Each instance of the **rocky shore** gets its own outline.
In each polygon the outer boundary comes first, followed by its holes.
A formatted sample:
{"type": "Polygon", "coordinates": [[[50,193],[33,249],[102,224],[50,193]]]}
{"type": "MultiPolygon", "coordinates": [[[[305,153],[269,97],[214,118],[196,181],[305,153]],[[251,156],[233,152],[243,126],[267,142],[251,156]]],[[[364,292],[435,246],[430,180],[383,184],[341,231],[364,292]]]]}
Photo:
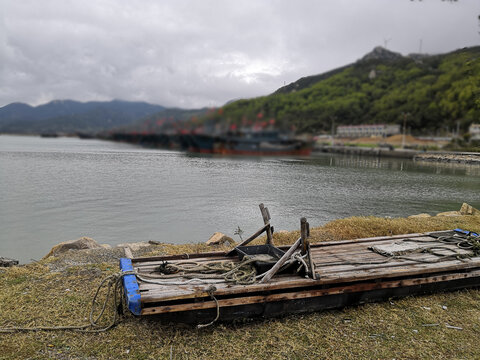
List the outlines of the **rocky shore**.
{"type": "Polygon", "coordinates": [[[480,165],[480,153],[424,153],[415,155],[414,160],[415,161],[441,162],[452,163],[475,164],[480,165]]]}
{"type": "MultiPolygon", "coordinates": [[[[62,270],[71,266],[79,266],[106,263],[117,263],[121,257],[135,257],[172,254],[177,253],[205,252],[213,249],[221,251],[230,249],[237,244],[231,237],[216,231],[205,243],[177,245],[154,241],[144,242],[124,243],[113,246],[106,244],[100,244],[93,239],[86,237],[82,237],[78,239],[62,242],[56,245],[43,257],[42,262],[46,262],[51,270],[62,270]]],[[[442,217],[480,216],[480,211],[464,202],[459,210],[442,212],[432,215],[424,213],[408,216],[408,219],[432,218],[441,221],[442,217]]],[[[350,235],[333,234],[329,231],[317,233],[320,228],[312,232],[313,241],[338,240],[358,237],[362,237],[362,232],[350,235]]],[[[282,230],[274,233],[277,246],[288,244],[295,240],[297,233],[293,232],[282,230]]],[[[18,265],[18,261],[0,257],[0,267],[9,267],[18,265]]],[[[345,220],[337,220],[341,222],[345,220]]]]}

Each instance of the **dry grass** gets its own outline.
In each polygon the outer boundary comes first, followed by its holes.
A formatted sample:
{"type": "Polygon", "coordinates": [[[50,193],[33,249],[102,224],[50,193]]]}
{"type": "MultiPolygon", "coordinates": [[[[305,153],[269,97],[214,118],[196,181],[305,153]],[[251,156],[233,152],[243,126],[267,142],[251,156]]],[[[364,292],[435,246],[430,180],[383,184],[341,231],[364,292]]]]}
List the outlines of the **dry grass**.
{"type": "MultiPolygon", "coordinates": [[[[301,359],[310,358],[393,359],[446,358],[479,359],[478,338],[480,331],[480,290],[466,290],[461,292],[444,293],[343,309],[275,319],[246,320],[227,324],[219,324],[200,330],[188,326],[163,324],[153,319],[135,318],[129,314],[117,327],[106,333],[96,334],[74,333],[68,331],[0,334],[0,359],[36,358],[73,359],[169,359],[171,354],[173,359],[301,359]],[[462,330],[447,328],[445,324],[461,327],[462,330]]],[[[62,272],[52,272],[47,265],[40,263],[0,270],[0,326],[23,325],[27,326],[83,323],[88,315],[88,309],[96,286],[103,277],[117,270],[116,265],[104,264],[73,266],[62,272]]],[[[312,241],[321,241],[448,229],[459,227],[480,232],[480,216],[463,216],[451,218],[403,219],[385,219],[369,217],[358,217],[334,221],[322,227],[312,229],[312,241]]],[[[158,253],[177,253],[211,251],[204,244],[178,245],[159,245],[158,253]]],[[[298,233],[275,233],[276,244],[288,244],[298,237],[298,233]]]]}

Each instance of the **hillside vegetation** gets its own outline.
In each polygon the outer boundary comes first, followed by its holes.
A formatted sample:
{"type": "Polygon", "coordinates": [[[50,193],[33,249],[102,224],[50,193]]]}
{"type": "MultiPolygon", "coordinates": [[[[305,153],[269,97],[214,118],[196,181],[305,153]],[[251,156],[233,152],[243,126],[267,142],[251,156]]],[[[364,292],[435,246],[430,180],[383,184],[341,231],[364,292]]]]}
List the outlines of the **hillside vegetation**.
{"type": "Polygon", "coordinates": [[[204,119],[207,123],[225,121],[231,124],[275,123],[277,127],[294,128],[299,132],[307,131],[312,132],[330,131],[333,122],[337,125],[346,124],[391,123],[403,124],[403,113],[408,113],[407,125],[415,134],[455,128],[458,120],[462,130],[466,131],[470,123],[480,121],[480,47],[472,47],[436,56],[412,55],[406,57],[381,48],[376,48],[356,63],[336,69],[324,74],[303,78],[278,90],[272,95],[230,103],[204,119]]]}

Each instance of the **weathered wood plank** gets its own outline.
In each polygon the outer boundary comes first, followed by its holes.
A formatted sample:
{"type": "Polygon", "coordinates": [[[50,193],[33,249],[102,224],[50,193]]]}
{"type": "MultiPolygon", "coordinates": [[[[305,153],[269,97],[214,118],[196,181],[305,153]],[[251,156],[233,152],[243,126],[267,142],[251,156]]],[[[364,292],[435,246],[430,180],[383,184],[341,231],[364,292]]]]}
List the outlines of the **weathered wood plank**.
{"type": "MultiPolygon", "coordinates": [[[[471,278],[480,277],[480,270],[475,272],[465,273],[447,274],[439,276],[421,277],[413,279],[366,283],[362,284],[356,284],[345,286],[334,287],[326,289],[315,289],[302,291],[277,294],[263,295],[218,300],[219,306],[223,307],[238,306],[256,303],[265,303],[279,301],[286,301],[348,293],[364,292],[379,289],[395,288],[415,286],[425,284],[471,278]]],[[[150,307],[144,307],[142,310],[142,315],[158,314],[163,313],[183,311],[188,311],[212,308],[216,308],[216,303],[210,299],[203,302],[150,307]]]]}
{"type": "MultiPolygon", "coordinates": [[[[348,261],[377,261],[385,258],[367,249],[373,243],[377,245],[391,242],[399,239],[412,238],[423,241],[433,239],[425,234],[409,234],[403,235],[355,240],[348,242],[332,242],[327,246],[314,246],[326,244],[311,244],[312,258],[321,274],[320,279],[316,280],[306,279],[293,275],[276,276],[267,283],[247,285],[234,285],[225,283],[215,284],[218,294],[229,296],[233,294],[244,294],[282,289],[289,289],[319,285],[339,284],[348,282],[397,277],[405,277],[426,274],[431,274],[449,271],[474,269],[480,267],[480,258],[476,258],[463,262],[456,260],[446,261],[430,264],[421,264],[411,261],[400,261],[396,260],[383,264],[348,265],[348,261]],[[340,264],[331,265],[332,261],[340,264]]],[[[142,291],[142,301],[146,303],[158,301],[162,299],[183,299],[203,297],[207,296],[206,290],[208,285],[193,284],[181,286],[164,286],[140,282],[140,291],[142,291]]],[[[178,261],[187,260],[176,256],[162,257],[148,258],[135,264],[135,268],[142,272],[152,270],[163,260],[178,261]]],[[[205,254],[194,254],[191,258],[198,262],[211,261],[219,259],[232,260],[236,258],[227,257],[223,251],[205,254]]],[[[423,254],[414,254],[424,259],[435,259],[435,255],[423,254]]],[[[172,279],[181,279],[173,275],[172,279]]],[[[438,244],[434,240],[430,244],[438,244]]]]}
{"type": "Polygon", "coordinates": [[[290,248],[264,276],[261,280],[260,283],[265,283],[269,281],[279,270],[292,255],[295,251],[300,245],[302,241],[302,240],[301,236],[290,248]]]}
{"type": "Polygon", "coordinates": [[[270,224],[270,215],[267,208],[265,207],[263,203],[262,203],[259,205],[263,220],[266,227],[267,242],[265,243],[273,245],[273,238],[271,229],[270,224]]]}
{"type": "MultiPolygon", "coordinates": [[[[385,271],[379,271],[382,269],[370,269],[366,271],[354,273],[348,272],[327,274],[321,273],[321,269],[316,269],[322,274],[318,280],[302,278],[295,276],[284,276],[271,279],[269,283],[260,283],[249,285],[241,285],[215,284],[217,294],[222,295],[238,294],[273,290],[298,288],[319,285],[327,285],[335,283],[341,284],[342,283],[358,281],[366,281],[374,279],[434,274],[449,271],[454,271],[480,268],[480,259],[475,263],[466,263],[459,261],[447,266],[431,266],[434,264],[420,264],[390,268],[385,271]]],[[[176,299],[197,297],[199,293],[204,297],[209,285],[195,285],[195,287],[181,289],[177,287],[168,289],[168,286],[161,289],[153,287],[149,289],[148,293],[142,294],[142,302],[154,302],[163,299],[175,298],[176,299]]],[[[142,292],[144,284],[140,284],[140,288],[142,292]]]]}

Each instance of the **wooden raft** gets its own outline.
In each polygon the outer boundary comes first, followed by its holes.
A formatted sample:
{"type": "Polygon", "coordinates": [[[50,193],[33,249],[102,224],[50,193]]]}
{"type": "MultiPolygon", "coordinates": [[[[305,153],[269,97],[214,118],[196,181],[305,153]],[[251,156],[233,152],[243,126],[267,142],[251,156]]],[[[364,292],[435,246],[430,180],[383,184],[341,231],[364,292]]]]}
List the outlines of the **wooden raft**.
{"type": "MultiPolygon", "coordinates": [[[[143,282],[134,275],[126,275],[123,283],[128,282],[127,301],[132,312],[137,315],[159,315],[181,322],[198,322],[214,318],[218,305],[221,319],[228,320],[241,317],[270,316],[335,308],[368,302],[380,301],[395,297],[480,286],[480,257],[462,257],[447,256],[439,261],[438,255],[416,252],[404,257],[390,259],[370,249],[412,242],[433,247],[439,244],[438,237],[466,233],[462,230],[451,231],[411,234],[319,243],[310,245],[310,255],[315,267],[315,279],[292,274],[275,275],[268,282],[245,285],[238,285],[225,282],[214,284],[214,290],[207,284],[160,285],[143,282]]],[[[139,275],[152,273],[163,261],[174,263],[188,259],[197,262],[205,262],[215,260],[229,260],[236,259],[224,251],[207,253],[144,258],[122,259],[121,267],[125,271],[133,270],[139,275]]],[[[455,245],[442,243],[442,251],[447,255],[469,253],[455,245]]],[[[285,251],[290,247],[279,247],[285,251]]],[[[178,281],[186,281],[179,276],[178,281]]]]}

